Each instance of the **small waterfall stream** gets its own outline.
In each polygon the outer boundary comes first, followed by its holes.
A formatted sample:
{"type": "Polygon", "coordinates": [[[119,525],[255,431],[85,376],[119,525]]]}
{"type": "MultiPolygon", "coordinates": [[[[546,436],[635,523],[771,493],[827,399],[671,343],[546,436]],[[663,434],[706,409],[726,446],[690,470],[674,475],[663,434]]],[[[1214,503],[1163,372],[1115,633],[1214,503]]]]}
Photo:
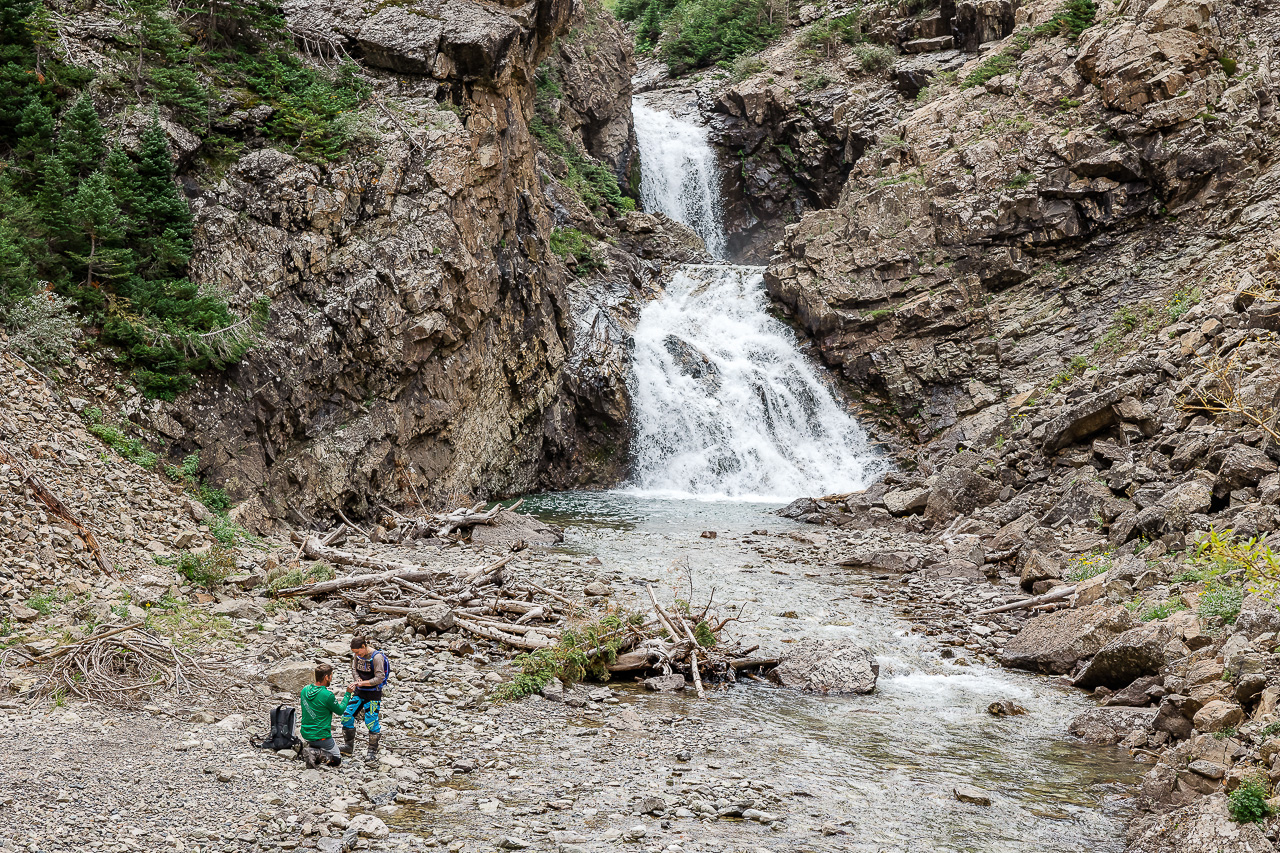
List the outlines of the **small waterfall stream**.
{"type": "MultiPolygon", "coordinates": [[[[632,378],[635,428],[633,490],[651,495],[785,501],[798,496],[848,491],[866,487],[880,472],[881,464],[869,450],[864,431],[834,398],[811,363],[802,356],[793,332],[768,313],[761,267],[726,265],[686,265],[673,276],[663,297],[645,308],[636,327],[632,378]]],[[[632,107],[642,158],[641,196],[646,210],[658,211],[695,229],[713,256],[723,257],[725,242],[715,156],[704,127],[649,107],[638,97],[632,107]]]]}

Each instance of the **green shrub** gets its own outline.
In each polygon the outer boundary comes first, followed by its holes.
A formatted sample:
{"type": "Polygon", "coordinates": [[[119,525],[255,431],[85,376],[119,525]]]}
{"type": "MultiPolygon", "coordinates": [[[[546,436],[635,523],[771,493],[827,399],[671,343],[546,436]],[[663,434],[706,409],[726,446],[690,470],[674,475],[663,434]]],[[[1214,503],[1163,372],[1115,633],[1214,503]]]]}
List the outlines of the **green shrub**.
{"type": "Polygon", "coordinates": [[[41,291],[29,295],[7,307],[0,300],[0,326],[8,330],[9,339],[8,347],[29,363],[40,367],[70,363],[76,341],[80,336],[80,320],[71,311],[73,303],[55,293],[41,291]]]}
{"type": "Polygon", "coordinates": [[[852,49],[852,53],[860,64],[863,70],[869,73],[876,73],[887,69],[895,59],[896,53],[889,47],[877,44],[857,44],[852,49]]]}
{"type": "Polygon", "coordinates": [[[969,88],[985,84],[989,80],[1016,70],[1018,61],[1028,47],[1029,39],[1025,34],[1018,34],[1012,38],[1009,44],[1001,50],[993,53],[981,62],[961,82],[961,88],[969,88]]]}
{"type": "Polygon", "coordinates": [[[1064,7],[1055,13],[1049,20],[1035,28],[1031,33],[1036,37],[1048,37],[1063,35],[1075,41],[1089,27],[1094,23],[1097,12],[1096,0],[1069,0],[1064,7]]]}
{"type": "Polygon", "coordinates": [[[1104,552],[1095,552],[1079,556],[1072,560],[1068,567],[1066,579],[1072,582],[1078,582],[1092,578],[1102,574],[1109,570],[1112,565],[1112,559],[1110,555],[1104,552]]]}
{"type": "Polygon", "coordinates": [[[813,23],[804,31],[800,42],[807,47],[821,50],[830,58],[839,44],[856,45],[863,39],[861,15],[859,11],[844,15],[823,19],[813,23]]]}
{"type": "Polygon", "coordinates": [[[1173,295],[1165,306],[1165,310],[1171,321],[1176,322],[1201,300],[1201,290],[1197,288],[1181,288],[1173,295]]]}
{"type": "Polygon", "coordinates": [[[1034,176],[1030,173],[1025,171],[1021,171],[1005,183],[1009,189],[1019,189],[1024,188],[1030,184],[1034,176]]]}
{"type": "Polygon", "coordinates": [[[552,252],[567,260],[572,259],[575,263],[575,269],[580,274],[599,268],[603,266],[596,258],[590,244],[591,238],[576,229],[566,228],[557,228],[551,233],[550,246],[552,252]]]}
{"type": "Polygon", "coordinates": [[[1232,57],[1222,56],[1218,60],[1227,77],[1232,77],[1236,74],[1238,67],[1238,61],[1232,57]]]}
{"type": "Polygon", "coordinates": [[[765,69],[765,63],[757,57],[744,55],[738,57],[729,64],[730,79],[735,82],[739,82],[765,69]]]}
{"type": "Polygon", "coordinates": [[[223,546],[215,545],[204,555],[186,552],[179,556],[177,571],[192,584],[211,590],[236,571],[234,554],[223,546]]]}
{"type": "Polygon", "coordinates": [[[1228,806],[1231,819],[1238,823],[1249,823],[1261,821],[1271,813],[1266,803],[1267,795],[1267,787],[1262,778],[1256,776],[1243,780],[1240,784],[1228,797],[1228,806]]]}
{"type": "Polygon", "coordinates": [[[27,606],[36,611],[43,616],[47,616],[53,613],[58,607],[58,602],[56,594],[52,592],[43,592],[34,594],[27,599],[27,606]]]}
{"type": "Polygon", "coordinates": [[[85,410],[84,416],[88,431],[113,449],[121,456],[147,470],[153,470],[156,466],[159,458],[157,454],[147,449],[139,438],[128,436],[121,428],[114,425],[103,423],[101,410],[94,407],[85,410]]]}

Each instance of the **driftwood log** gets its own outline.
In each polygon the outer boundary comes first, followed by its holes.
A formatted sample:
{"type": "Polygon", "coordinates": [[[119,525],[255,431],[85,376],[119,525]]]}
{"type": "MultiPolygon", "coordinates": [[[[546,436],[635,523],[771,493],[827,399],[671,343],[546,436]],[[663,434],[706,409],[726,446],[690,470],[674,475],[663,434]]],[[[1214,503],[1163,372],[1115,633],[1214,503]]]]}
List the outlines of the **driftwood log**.
{"type": "Polygon", "coordinates": [[[105,558],[95,536],[75,515],[39,478],[25,470],[15,457],[0,445],[0,463],[9,464],[23,482],[49,510],[72,526],[84,542],[99,568],[104,574],[113,575],[112,568],[105,558]]]}

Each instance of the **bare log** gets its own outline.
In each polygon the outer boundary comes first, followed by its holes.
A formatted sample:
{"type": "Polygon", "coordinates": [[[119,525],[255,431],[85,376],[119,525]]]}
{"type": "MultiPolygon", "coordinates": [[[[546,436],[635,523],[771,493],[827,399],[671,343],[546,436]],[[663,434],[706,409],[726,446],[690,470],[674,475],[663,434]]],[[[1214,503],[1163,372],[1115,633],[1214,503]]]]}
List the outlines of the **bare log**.
{"type": "Polygon", "coordinates": [[[464,618],[455,616],[455,624],[461,629],[480,637],[496,641],[515,648],[520,648],[528,650],[536,650],[553,646],[552,641],[537,642],[481,625],[464,618]]]}
{"type": "Polygon", "coordinates": [[[1032,608],[1039,605],[1062,600],[1069,597],[1075,593],[1076,589],[1075,584],[1057,588],[1040,596],[1029,598],[992,608],[976,611],[971,615],[987,615],[1027,608],[1032,608]]]}

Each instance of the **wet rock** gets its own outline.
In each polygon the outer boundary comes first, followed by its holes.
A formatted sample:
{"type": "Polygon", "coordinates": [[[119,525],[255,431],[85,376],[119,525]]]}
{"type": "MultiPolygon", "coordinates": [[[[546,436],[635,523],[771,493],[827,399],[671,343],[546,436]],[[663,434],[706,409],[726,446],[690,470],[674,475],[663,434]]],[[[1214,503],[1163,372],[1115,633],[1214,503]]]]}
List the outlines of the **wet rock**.
{"type": "Polygon", "coordinates": [[[966,803],[983,806],[991,806],[991,801],[990,796],[984,791],[975,787],[964,785],[960,785],[953,788],[953,793],[956,800],[966,803]]]}
{"type": "Polygon", "coordinates": [[[1007,643],[1000,655],[1000,661],[1005,666],[1055,674],[1070,673],[1080,660],[1093,655],[1134,625],[1133,615],[1125,607],[1096,604],[1087,607],[1060,611],[1036,617],[1028,621],[1015,637],[1007,643]]]}
{"type": "Polygon", "coordinates": [[[875,689],[879,668],[870,652],[843,641],[833,640],[806,640],[797,643],[783,658],[781,663],[769,672],[769,678],[783,686],[810,692],[829,694],[870,693],[875,689]]]}
{"type": "Polygon", "coordinates": [[[564,700],[564,684],[557,678],[552,678],[540,691],[540,695],[546,700],[559,702],[564,700]]]}
{"type": "Polygon", "coordinates": [[[360,786],[360,791],[373,806],[381,806],[395,801],[396,796],[399,792],[399,786],[396,781],[388,777],[380,776],[360,786]]]}
{"type": "Polygon", "coordinates": [[[1001,700],[991,703],[988,707],[988,713],[997,716],[1016,716],[1028,714],[1027,709],[1010,700],[1001,700]]]}
{"type": "Polygon", "coordinates": [[[672,673],[665,675],[655,676],[647,678],[643,681],[643,686],[649,690],[659,692],[670,692],[684,690],[686,686],[686,682],[684,676],[678,673],[672,673]]]}
{"type": "Polygon", "coordinates": [[[1156,709],[1146,708],[1101,707],[1088,710],[1074,717],[1068,727],[1068,732],[1089,743],[1102,745],[1118,743],[1134,731],[1150,732],[1157,713],[1156,709]]]}
{"type": "Polygon", "coordinates": [[[1152,622],[1129,630],[1117,637],[1096,653],[1075,680],[1075,686],[1089,691],[1101,685],[1113,689],[1124,687],[1139,677],[1158,674],[1167,661],[1166,648],[1171,637],[1171,632],[1167,624],[1152,622]]]}
{"type": "Polygon", "coordinates": [[[817,501],[811,498],[799,498],[782,508],[777,510],[777,514],[785,518],[797,519],[803,516],[820,512],[821,508],[817,501]]]}
{"type": "Polygon", "coordinates": [[[1103,703],[1108,706],[1145,707],[1165,694],[1165,690],[1161,685],[1161,677],[1154,675],[1136,679],[1126,687],[1107,697],[1103,703]]]}

